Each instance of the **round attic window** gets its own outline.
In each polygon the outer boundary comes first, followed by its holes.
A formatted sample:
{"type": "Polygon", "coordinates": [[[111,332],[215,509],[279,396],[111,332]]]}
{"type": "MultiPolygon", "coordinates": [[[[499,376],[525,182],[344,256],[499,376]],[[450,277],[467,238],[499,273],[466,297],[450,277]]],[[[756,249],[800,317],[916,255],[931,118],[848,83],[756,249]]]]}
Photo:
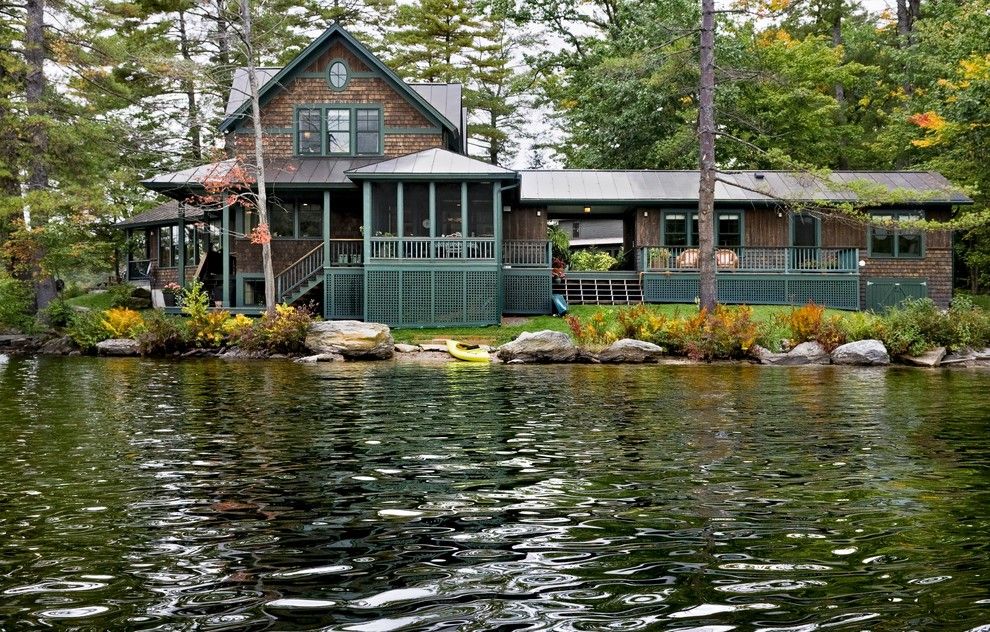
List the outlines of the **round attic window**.
{"type": "Polygon", "coordinates": [[[346,86],[348,79],[348,69],[345,63],[340,60],[335,60],[330,64],[328,72],[328,80],[331,87],[338,90],[342,90],[346,86]]]}

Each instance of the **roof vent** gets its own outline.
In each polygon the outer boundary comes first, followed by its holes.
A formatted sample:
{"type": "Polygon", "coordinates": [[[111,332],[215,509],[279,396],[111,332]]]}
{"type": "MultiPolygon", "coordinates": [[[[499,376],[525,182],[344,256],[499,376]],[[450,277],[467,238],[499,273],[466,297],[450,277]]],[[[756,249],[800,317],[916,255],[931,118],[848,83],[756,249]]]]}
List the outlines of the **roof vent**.
{"type": "Polygon", "coordinates": [[[761,180],[765,179],[765,174],[760,172],[756,172],[758,173],[754,173],[754,177],[759,180],[761,180]]]}

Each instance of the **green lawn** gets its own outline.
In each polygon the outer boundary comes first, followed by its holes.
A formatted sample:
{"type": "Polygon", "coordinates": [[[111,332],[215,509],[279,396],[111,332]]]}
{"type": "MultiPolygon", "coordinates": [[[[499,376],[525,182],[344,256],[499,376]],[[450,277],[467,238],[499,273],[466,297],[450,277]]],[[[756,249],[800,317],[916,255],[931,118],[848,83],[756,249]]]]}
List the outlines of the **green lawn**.
{"type": "Polygon", "coordinates": [[[105,310],[110,309],[112,296],[109,292],[92,292],[65,300],[69,305],[88,308],[94,310],[105,310]]]}
{"type": "MultiPolygon", "coordinates": [[[[396,342],[414,344],[429,342],[451,338],[477,344],[500,345],[513,339],[523,332],[544,330],[545,329],[569,332],[568,325],[563,318],[547,316],[536,316],[528,318],[510,318],[507,323],[500,326],[403,329],[393,329],[392,333],[396,342]]],[[[697,312],[695,306],[684,304],[659,304],[646,306],[651,310],[670,316],[687,317],[697,312]]],[[[777,313],[790,311],[792,307],[786,306],[760,305],[753,307],[755,320],[762,321],[777,313]]],[[[623,308],[608,306],[573,306],[569,312],[580,318],[588,317],[599,309],[612,312],[623,308]]],[[[826,314],[843,314],[848,312],[829,309],[826,314]]]]}

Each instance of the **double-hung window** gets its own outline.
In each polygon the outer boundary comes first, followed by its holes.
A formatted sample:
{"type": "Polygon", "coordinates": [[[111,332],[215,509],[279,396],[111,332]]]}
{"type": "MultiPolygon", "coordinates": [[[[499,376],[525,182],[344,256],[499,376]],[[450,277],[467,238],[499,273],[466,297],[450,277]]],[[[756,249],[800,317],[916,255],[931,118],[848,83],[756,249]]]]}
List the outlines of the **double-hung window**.
{"type": "MultiPolygon", "coordinates": [[[[923,256],[923,239],[921,231],[894,227],[874,226],[870,230],[870,255],[874,257],[897,258],[919,258],[923,256]]],[[[918,211],[899,211],[891,212],[874,213],[875,218],[889,218],[896,221],[915,221],[923,219],[923,214],[918,211]]]]}
{"type": "Polygon", "coordinates": [[[351,154],[351,109],[326,109],[326,154],[351,154]]]}
{"type": "Polygon", "coordinates": [[[365,107],[349,105],[305,106],[296,110],[296,146],[298,155],[307,156],[379,155],[383,152],[381,112],[379,107],[365,107]]]}
{"type": "MultiPolygon", "coordinates": [[[[670,247],[697,247],[699,231],[698,213],[676,212],[668,212],[663,215],[663,245],[670,247]]],[[[715,219],[716,243],[718,247],[738,247],[742,245],[743,226],[741,213],[735,212],[728,213],[717,213],[715,219]]]]}

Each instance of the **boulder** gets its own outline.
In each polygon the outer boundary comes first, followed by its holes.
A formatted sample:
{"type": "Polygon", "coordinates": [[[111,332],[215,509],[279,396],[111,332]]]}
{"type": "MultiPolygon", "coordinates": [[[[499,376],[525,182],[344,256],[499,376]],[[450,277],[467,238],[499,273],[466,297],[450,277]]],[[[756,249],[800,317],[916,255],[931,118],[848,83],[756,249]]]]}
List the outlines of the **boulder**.
{"type": "Polygon", "coordinates": [[[938,367],[946,355],[947,351],[945,347],[939,347],[917,356],[904,356],[900,359],[908,364],[930,368],[938,367]]]}
{"type": "Polygon", "coordinates": [[[146,299],[150,303],[152,296],[150,289],[143,287],[135,287],[131,293],[131,298],[146,299]]]}
{"type": "Polygon", "coordinates": [[[307,356],[295,359],[294,362],[307,364],[310,363],[336,362],[345,360],[342,355],[335,353],[323,353],[309,356],[307,356]]]}
{"type": "Polygon", "coordinates": [[[571,339],[566,333],[549,330],[534,332],[523,332],[514,340],[501,346],[498,352],[498,357],[507,363],[517,360],[528,363],[550,363],[571,362],[575,360],[578,355],[578,350],[571,339]]]}
{"type": "Polygon", "coordinates": [[[40,347],[39,352],[46,355],[67,355],[75,350],[75,346],[71,338],[67,336],[57,338],[53,338],[46,341],[40,347]]]}
{"type": "Polygon", "coordinates": [[[96,344],[97,355],[116,356],[136,356],[140,354],[140,347],[138,342],[134,339],[120,338],[115,338],[102,341],[96,344]]]}
{"type": "Polygon", "coordinates": [[[324,321],[312,323],[305,339],[305,346],[315,354],[334,353],[339,354],[348,359],[390,359],[394,353],[394,342],[388,326],[382,324],[348,320],[342,321],[324,321]]]}
{"type": "Polygon", "coordinates": [[[834,350],[831,357],[833,364],[869,366],[887,365],[891,362],[887,350],[880,340],[862,340],[841,345],[834,350]]]}
{"type": "Polygon", "coordinates": [[[420,352],[424,350],[419,345],[415,345],[400,343],[394,344],[395,352],[400,353],[411,353],[420,352]]]}
{"type": "Polygon", "coordinates": [[[447,349],[446,344],[427,343],[420,345],[421,350],[427,352],[442,352],[446,353],[447,349]]]}
{"type": "Polygon", "coordinates": [[[622,339],[613,343],[597,355],[601,363],[640,363],[657,362],[664,355],[664,349],[656,344],[633,339],[622,339]]]}
{"type": "Polygon", "coordinates": [[[786,353],[775,353],[758,346],[754,346],[751,352],[761,364],[787,366],[830,364],[830,356],[818,342],[811,341],[799,344],[786,353]]]}
{"type": "Polygon", "coordinates": [[[123,306],[133,310],[141,310],[150,308],[152,306],[152,302],[150,298],[145,298],[132,296],[127,298],[123,306]]]}

